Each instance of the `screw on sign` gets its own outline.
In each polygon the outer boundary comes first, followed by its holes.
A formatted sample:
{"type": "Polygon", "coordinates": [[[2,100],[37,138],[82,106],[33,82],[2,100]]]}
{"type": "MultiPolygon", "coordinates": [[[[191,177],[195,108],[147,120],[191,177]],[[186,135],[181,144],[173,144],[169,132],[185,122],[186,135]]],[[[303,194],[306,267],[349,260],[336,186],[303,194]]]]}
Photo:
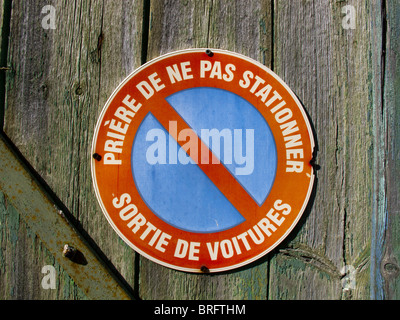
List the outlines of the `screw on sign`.
{"type": "Polygon", "coordinates": [[[167,54],[148,62],[126,78],[109,98],[98,120],[92,147],[92,173],[95,191],[103,212],[111,225],[123,240],[142,255],[164,266],[187,272],[216,272],[228,270],[248,264],[268,253],[286,237],[299,220],[306,207],[313,187],[314,173],[310,162],[313,158],[314,142],[311,128],[304,110],[292,91],[268,68],[245,56],[222,50],[191,49],[167,54]]]}

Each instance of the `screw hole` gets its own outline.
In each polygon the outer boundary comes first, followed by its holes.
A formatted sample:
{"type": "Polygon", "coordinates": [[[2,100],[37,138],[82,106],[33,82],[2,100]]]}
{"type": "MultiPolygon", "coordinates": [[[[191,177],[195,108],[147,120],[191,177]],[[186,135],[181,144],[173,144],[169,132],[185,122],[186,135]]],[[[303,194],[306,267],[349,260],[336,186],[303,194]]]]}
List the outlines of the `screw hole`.
{"type": "Polygon", "coordinates": [[[200,270],[204,273],[209,273],[210,272],[208,268],[207,267],[203,265],[204,266],[201,266],[200,270]]]}
{"type": "Polygon", "coordinates": [[[98,161],[100,161],[102,159],[101,155],[97,154],[99,153],[94,153],[93,156],[94,159],[98,161]]]}
{"type": "Polygon", "coordinates": [[[316,159],[314,158],[310,160],[310,165],[315,169],[313,170],[317,171],[321,169],[321,166],[320,165],[316,163],[316,159]]]}

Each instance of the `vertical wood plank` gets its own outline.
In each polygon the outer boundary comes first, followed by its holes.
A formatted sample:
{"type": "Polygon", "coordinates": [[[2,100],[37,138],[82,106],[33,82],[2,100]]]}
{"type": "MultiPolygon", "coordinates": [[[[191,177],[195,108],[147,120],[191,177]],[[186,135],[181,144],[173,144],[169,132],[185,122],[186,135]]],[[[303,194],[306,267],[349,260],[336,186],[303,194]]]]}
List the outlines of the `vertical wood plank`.
{"type": "Polygon", "coordinates": [[[270,68],[272,53],[272,41],[271,24],[272,20],[271,11],[271,1],[260,0],[258,1],[250,1],[246,2],[242,1],[213,1],[208,33],[209,37],[208,42],[208,47],[212,47],[223,48],[235,52],[243,54],[265,64],[270,68]]]}
{"type": "Polygon", "coordinates": [[[397,1],[388,1],[382,2],[381,13],[382,32],[381,89],[381,114],[383,127],[382,134],[382,139],[384,139],[385,187],[385,219],[380,222],[385,222],[384,231],[384,245],[382,249],[381,261],[377,261],[383,282],[378,293],[382,294],[381,298],[393,300],[400,298],[400,281],[399,277],[400,273],[400,243],[399,230],[400,222],[399,217],[400,199],[399,197],[400,185],[398,177],[400,176],[400,133],[399,129],[400,113],[400,96],[397,89],[400,84],[400,11],[397,1]]]}
{"type": "Polygon", "coordinates": [[[114,1],[106,0],[56,1],[13,1],[8,62],[12,69],[7,75],[7,89],[5,116],[5,132],[68,209],[75,217],[105,255],[132,287],[135,282],[135,254],[115,233],[103,215],[95,197],[92,185],[90,166],[92,137],[97,119],[107,99],[121,80],[140,65],[141,53],[143,2],[139,0],[124,1],[123,5],[114,1]],[[41,22],[45,15],[40,13],[43,5],[54,5],[56,16],[56,29],[43,30],[41,22]]]}
{"type": "Polygon", "coordinates": [[[9,38],[10,24],[11,6],[11,0],[4,0],[0,2],[0,38],[0,68],[1,66],[0,75],[0,129],[3,130],[4,122],[5,98],[6,74],[9,70],[7,63],[8,48],[9,38]]]}
{"type": "MultiPolygon", "coordinates": [[[[270,65],[271,53],[271,33],[270,29],[271,13],[271,1],[214,1],[210,0],[190,1],[168,0],[164,1],[151,1],[148,55],[148,60],[166,52],[195,47],[206,47],[224,49],[238,52],[270,65]]],[[[144,299],[266,299],[268,280],[268,264],[265,258],[252,267],[223,274],[209,275],[187,274],[162,267],[141,257],[140,290],[140,296],[144,299]]]]}
{"type": "Polygon", "coordinates": [[[212,0],[206,0],[192,1],[163,0],[161,1],[150,1],[150,16],[149,27],[148,50],[147,61],[169,52],[183,49],[201,47],[207,47],[208,28],[210,11],[212,8],[212,0]]]}
{"type": "Polygon", "coordinates": [[[288,244],[288,248],[281,247],[272,259],[271,274],[275,275],[271,282],[269,296],[273,299],[314,299],[369,298],[369,257],[371,238],[371,221],[373,185],[373,106],[371,98],[370,19],[370,2],[347,1],[356,9],[356,29],[343,29],[342,24],[344,3],[331,1],[277,1],[274,14],[275,70],[298,96],[309,113],[317,133],[318,161],[322,169],[317,172],[318,183],[312,212],[307,212],[295,238],[288,244]],[[355,269],[356,277],[356,287],[348,290],[343,284],[344,266],[355,269]]]}
{"type": "Polygon", "coordinates": [[[384,9],[382,1],[371,8],[372,20],[372,25],[371,42],[375,44],[372,48],[372,61],[375,62],[372,68],[373,89],[372,94],[373,103],[375,107],[373,113],[375,138],[374,145],[374,165],[375,169],[373,182],[374,188],[373,196],[372,227],[371,252],[370,286],[371,290],[370,297],[373,299],[384,299],[382,271],[381,273],[381,263],[385,246],[384,239],[387,224],[386,207],[385,148],[386,127],[384,113],[383,91],[384,56],[383,51],[384,41],[384,9]]]}

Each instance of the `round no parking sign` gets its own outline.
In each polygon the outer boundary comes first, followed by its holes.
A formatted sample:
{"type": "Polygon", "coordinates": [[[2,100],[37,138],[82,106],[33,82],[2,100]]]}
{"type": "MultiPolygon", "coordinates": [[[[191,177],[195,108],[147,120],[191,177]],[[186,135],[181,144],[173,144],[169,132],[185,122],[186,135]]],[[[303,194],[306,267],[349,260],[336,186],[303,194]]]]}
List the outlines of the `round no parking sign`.
{"type": "Polygon", "coordinates": [[[98,120],[93,143],[92,173],[96,194],[103,212],[114,229],[134,250],[157,263],[179,270],[191,272],[215,272],[233,269],[254,261],[269,252],[285,238],[299,220],[309,200],[314,180],[313,168],[310,164],[313,155],[314,143],[311,128],[305,113],[296,97],[277,75],[256,61],[235,53],[219,50],[192,49],[167,54],[151,61],[136,70],[123,81],[108,100],[98,120]]]}

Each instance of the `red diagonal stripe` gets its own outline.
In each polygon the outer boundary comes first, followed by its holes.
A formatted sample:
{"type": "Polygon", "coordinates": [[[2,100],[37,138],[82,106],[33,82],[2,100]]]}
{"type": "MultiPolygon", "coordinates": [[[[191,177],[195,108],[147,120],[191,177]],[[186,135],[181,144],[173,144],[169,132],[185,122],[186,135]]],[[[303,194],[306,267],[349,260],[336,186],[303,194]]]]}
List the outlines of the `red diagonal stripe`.
{"type": "MultiPolygon", "coordinates": [[[[152,103],[149,107],[150,111],[158,120],[165,129],[169,132],[169,121],[176,121],[178,133],[185,129],[189,129],[190,133],[191,139],[197,139],[197,152],[191,149],[189,154],[200,168],[217,187],[246,220],[252,219],[260,207],[222,163],[216,163],[215,159],[217,159],[210,150],[202,141],[181,116],[163,99],[159,99],[156,103],[152,103]],[[201,163],[200,155],[204,156],[205,152],[208,152],[209,156],[207,163],[201,163]]],[[[184,150],[187,151],[186,141],[178,141],[178,138],[174,132],[170,132],[171,135],[184,150]]]]}

